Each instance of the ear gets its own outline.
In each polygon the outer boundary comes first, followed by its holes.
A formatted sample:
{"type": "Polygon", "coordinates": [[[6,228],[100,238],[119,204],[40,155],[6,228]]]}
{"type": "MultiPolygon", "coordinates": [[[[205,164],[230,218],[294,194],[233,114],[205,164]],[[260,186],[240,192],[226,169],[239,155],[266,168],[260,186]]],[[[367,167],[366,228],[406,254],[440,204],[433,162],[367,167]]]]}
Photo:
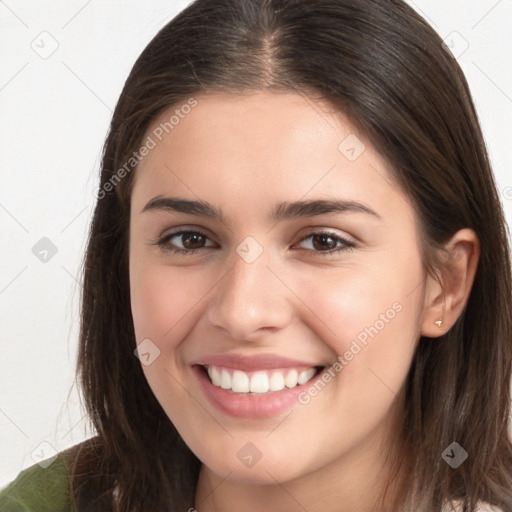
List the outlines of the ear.
{"type": "Polygon", "coordinates": [[[465,307],[469,296],[476,272],[480,251],[480,247],[478,238],[473,230],[465,228],[454,234],[444,246],[440,255],[441,267],[437,269],[437,278],[429,275],[426,282],[424,312],[421,327],[421,335],[433,338],[443,335],[453,326],[465,307]]]}

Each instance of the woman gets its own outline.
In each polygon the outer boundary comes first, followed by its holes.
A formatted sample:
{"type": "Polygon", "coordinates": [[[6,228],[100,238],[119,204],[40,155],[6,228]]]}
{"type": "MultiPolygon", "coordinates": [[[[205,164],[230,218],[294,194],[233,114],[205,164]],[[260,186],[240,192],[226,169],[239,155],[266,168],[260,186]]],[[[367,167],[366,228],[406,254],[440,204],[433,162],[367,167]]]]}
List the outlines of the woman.
{"type": "Polygon", "coordinates": [[[324,0],[197,0],[160,31],[136,62],[115,110],[104,153],[100,186],[85,262],[79,366],[83,396],[98,436],[64,453],[45,471],[29,468],[2,494],[6,510],[35,502],[34,509],[131,511],[152,510],[290,510],[376,511],[512,510],[512,452],[509,430],[511,359],[511,272],[504,220],[471,97],[463,74],[434,31],[402,1],[324,0]]]}

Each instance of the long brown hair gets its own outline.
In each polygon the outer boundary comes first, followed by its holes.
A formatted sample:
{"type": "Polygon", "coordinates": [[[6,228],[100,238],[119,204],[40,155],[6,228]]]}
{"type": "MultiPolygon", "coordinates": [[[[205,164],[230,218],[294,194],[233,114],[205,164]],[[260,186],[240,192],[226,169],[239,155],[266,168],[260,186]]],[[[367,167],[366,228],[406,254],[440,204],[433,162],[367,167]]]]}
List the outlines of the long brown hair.
{"type": "Polygon", "coordinates": [[[81,391],[97,436],[81,445],[73,458],[72,486],[79,511],[185,510],[192,507],[200,462],[188,449],[150,390],[136,357],[128,271],[128,245],[130,194],[137,161],[133,158],[151,121],[164,110],[211,91],[245,93],[261,90],[290,90],[329,102],[352,121],[389,162],[396,179],[414,204],[422,230],[426,257],[462,227],[474,229],[481,243],[481,257],[467,307],[451,330],[437,340],[421,339],[405,384],[405,417],[399,435],[406,447],[399,463],[407,476],[395,510],[437,512],[448,499],[461,499],[470,512],[480,499],[512,512],[512,448],[509,431],[510,391],[512,352],[511,270],[505,223],[473,102],[463,73],[434,30],[402,0],[196,0],[161,30],[141,54],[127,80],[114,113],[103,156],[100,186],[85,259],[80,342],[78,363],[81,391]],[[470,457],[454,470],[440,456],[454,440],[466,450],[470,457]]]}

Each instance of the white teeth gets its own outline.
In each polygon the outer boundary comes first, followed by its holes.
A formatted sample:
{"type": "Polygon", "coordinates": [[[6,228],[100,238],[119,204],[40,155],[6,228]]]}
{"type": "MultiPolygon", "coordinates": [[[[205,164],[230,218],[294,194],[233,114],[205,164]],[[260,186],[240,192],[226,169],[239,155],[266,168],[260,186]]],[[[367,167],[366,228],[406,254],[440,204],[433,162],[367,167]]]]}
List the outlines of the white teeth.
{"type": "Polygon", "coordinates": [[[226,368],[210,365],[206,369],[213,384],[226,390],[230,390],[235,393],[255,393],[259,394],[271,392],[280,391],[286,388],[292,388],[307,383],[316,373],[316,368],[311,368],[299,371],[296,369],[281,369],[246,373],[240,370],[229,370],[226,368]]]}
{"type": "Polygon", "coordinates": [[[284,381],[284,376],[279,372],[273,372],[270,379],[269,385],[269,389],[272,391],[278,391],[284,389],[285,386],[284,381]]]}
{"type": "Polygon", "coordinates": [[[298,376],[298,380],[297,381],[299,385],[305,384],[308,381],[315,375],[316,371],[314,368],[310,368],[312,369],[305,370],[301,372],[298,376]]]}
{"type": "Polygon", "coordinates": [[[230,373],[227,370],[223,369],[221,374],[220,387],[224,389],[231,389],[232,387],[232,381],[230,373]]]}
{"type": "Polygon", "coordinates": [[[284,381],[286,387],[291,388],[297,386],[298,380],[298,372],[295,370],[291,370],[286,377],[284,381]]]}
{"type": "Polygon", "coordinates": [[[252,375],[250,382],[250,392],[257,393],[265,393],[269,391],[269,380],[267,374],[262,372],[259,372],[252,375]]]}
{"type": "Polygon", "coordinates": [[[250,389],[249,382],[249,378],[247,374],[239,370],[235,370],[232,377],[232,391],[242,393],[248,393],[250,389]]]}
{"type": "Polygon", "coordinates": [[[220,386],[220,381],[221,383],[220,376],[219,372],[217,368],[218,367],[213,366],[209,366],[208,369],[208,373],[213,384],[217,386],[220,386]]]}

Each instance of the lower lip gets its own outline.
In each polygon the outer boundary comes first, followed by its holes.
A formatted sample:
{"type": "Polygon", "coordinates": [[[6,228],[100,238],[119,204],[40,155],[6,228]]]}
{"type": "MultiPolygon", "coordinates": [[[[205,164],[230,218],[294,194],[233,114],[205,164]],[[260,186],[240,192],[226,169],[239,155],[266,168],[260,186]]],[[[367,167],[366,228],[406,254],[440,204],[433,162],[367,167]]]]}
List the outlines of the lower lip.
{"type": "Polygon", "coordinates": [[[271,393],[258,395],[251,395],[236,393],[226,390],[213,384],[205,373],[204,368],[196,365],[193,370],[200,383],[201,386],[208,399],[222,412],[234,417],[254,419],[267,418],[279,415],[287,410],[298,402],[298,396],[314,383],[320,377],[321,371],[303,385],[299,385],[293,388],[286,388],[280,391],[276,391],[271,393]]]}

